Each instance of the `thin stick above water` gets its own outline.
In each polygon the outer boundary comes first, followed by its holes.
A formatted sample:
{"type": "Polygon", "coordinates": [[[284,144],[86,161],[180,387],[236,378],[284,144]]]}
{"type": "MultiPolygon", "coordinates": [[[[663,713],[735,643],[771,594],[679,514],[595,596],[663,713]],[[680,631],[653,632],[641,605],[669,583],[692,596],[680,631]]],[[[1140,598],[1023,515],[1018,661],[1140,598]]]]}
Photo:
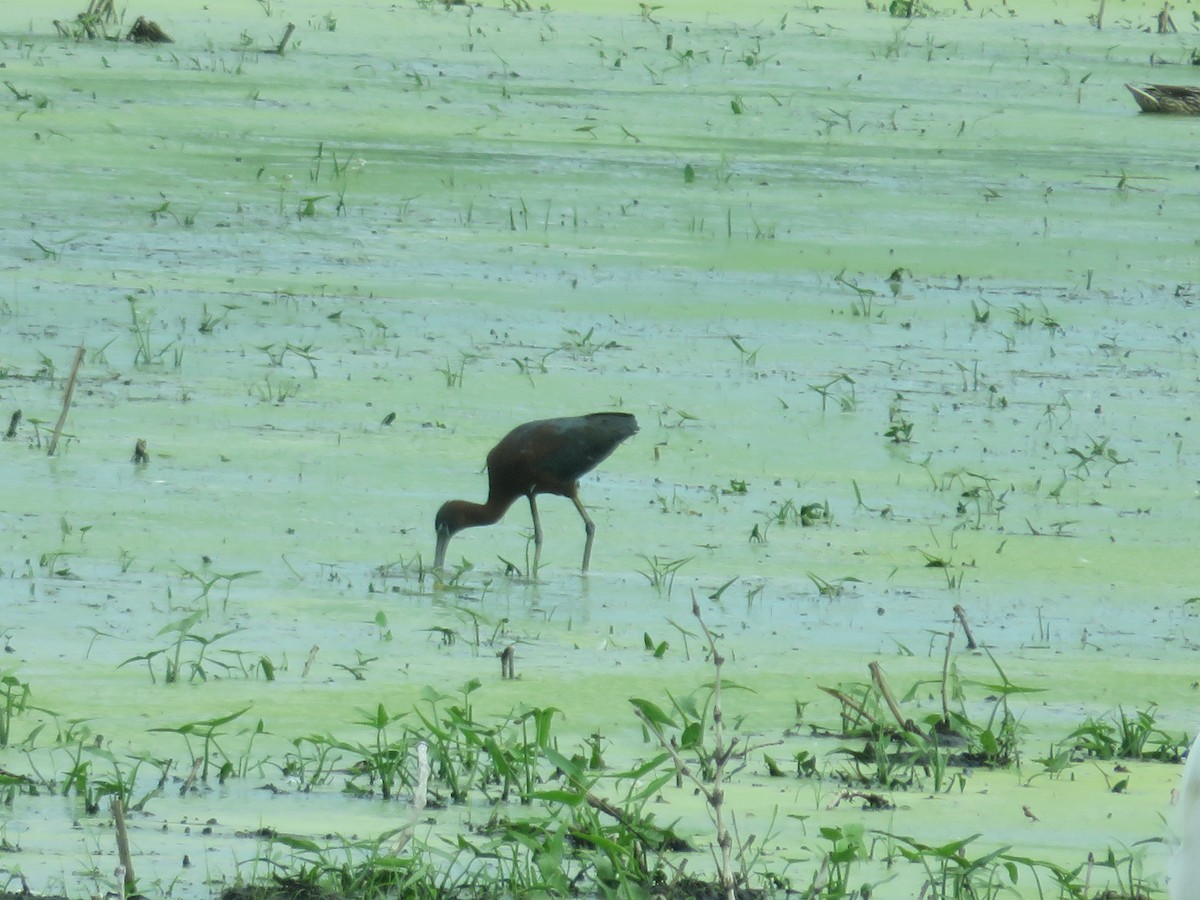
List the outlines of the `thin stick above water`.
{"type": "Polygon", "coordinates": [[[48,456],[54,456],[57,446],[72,400],[77,377],[84,355],[84,347],[80,346],[77,351],[65,389],[62,408],[51,438],[48,445],[48,456]]]}
{"type": "Polygon", "coordinates": [[[113,817],[120,865],[123,872],[121,896],[126,896],[126,889],[132,889],[136,887],[136,883],[130,851],[122,801],[114,796],[111,803],[111,810],[113,817]]]}
{"type": "Polygon", "coordinates": [[[970,650],[977,650],[977,644],[970,629],[967,619],[965,611],[961,605],[957,604],[953,607],[954,615],[962,626],[967,640],[967,648],[970,650]]]}

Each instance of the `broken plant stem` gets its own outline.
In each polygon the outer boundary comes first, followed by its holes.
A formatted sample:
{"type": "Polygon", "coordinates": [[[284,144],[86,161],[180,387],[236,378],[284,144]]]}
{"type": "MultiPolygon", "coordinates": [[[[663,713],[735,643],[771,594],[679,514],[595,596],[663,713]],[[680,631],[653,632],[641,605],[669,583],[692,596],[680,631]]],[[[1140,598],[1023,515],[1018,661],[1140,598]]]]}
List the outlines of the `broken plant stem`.
{"type": "Polygon", "coordinates": [[[960,604],[956,604],[953,608],[955,616],[963,628],[967,641],[967,648],[970,650],[976,650],[978,646],[973,637],[972,633],[968,624],[965,611],[960,604]]]}
{"type": "Polygon", "coordinates": [[[77,351],[65,389],[63,403],[61,411],[48,446],[48,456],[55,455],[57,445],[71,405],[77,377],[84,355],[84,347],[80,346],[77,351]]]}
{"type": "Polygon", "coordinates": [[[113,797],[111,804],[111,811],[113,815],[118,853],[122,874],[120,888],[121,896],[125,897],[136,890],[136,881],[129,848],[128,836],[125,822],[123,805],[120,797],[113,797]]]}
{"type": "Polygon", "coordinates": [[[274,50],[274,53],[280,56],[285,55],[287,46],[296,28],[295,24],[289,22],[286,27],[283,35],[281,39],[274,50]]]}
{"type": "Polygon", "coordinates": [[[401,830],[393,847],[392,856],[398,856],[407,844],[411,841],[420,817],[426,807],[428,799],[428,785],[431,775],[431,769],[428,752],[428,743],[423,740],[418,742],[416,746],[417,764],[417,777],[408,824],[401,830]]]}
{"type": "Polygon", "coordinates": [[[707,783],[687,765],[674,742],[667,738],[658,722],[652,721],[639,709],[636,714],[671,758],[678,774],[690,780],[705,799],[716,830],[718,875],[721,889],[727,900],[736,900],[735,883],[732,866],[733,837],[727,822],[724,808],[726,769],[738,742],[735,737],[726,748],[723,730],[723,714],[721,702],[721,670],[725,660],[718,650],[715,637],[704,622],[694,595],[692,611],[709,645],[714,671],[712,690],[712,726],[714,746],[712,757],[713,765],[711,785],[707,783]]]}
{"type": "Polygon", "coordinates": [[[888,685],[878,662],[871,661],[868,666],[872,680],[883,698],[896,721],[901,731],[909,731],[913,729],[906,721],[888,685]]]}
{"type": "MultiPolygon", "coordinates": [[[[951,647],[955,632],[952,626],[948,634],[943,664],[941,683],[942,717],[943,725],[948,729],[951,722],[949,704],[948,681],[948,675],[951,647]]],[[[956,610],[961,608],[956,606],[956,610]]]]}

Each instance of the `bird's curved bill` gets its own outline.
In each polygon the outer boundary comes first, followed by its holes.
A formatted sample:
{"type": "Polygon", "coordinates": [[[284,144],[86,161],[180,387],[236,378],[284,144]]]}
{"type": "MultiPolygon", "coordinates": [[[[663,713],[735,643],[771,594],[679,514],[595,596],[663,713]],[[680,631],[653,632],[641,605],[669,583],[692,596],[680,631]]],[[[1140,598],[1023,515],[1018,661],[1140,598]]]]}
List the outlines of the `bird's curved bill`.
{"type": "Polygon", "coordinates": [[[438,531],[433,568],[440,571],[443,567],[446,552],[450,539],[450,534],[446,531],[438,531]]]}

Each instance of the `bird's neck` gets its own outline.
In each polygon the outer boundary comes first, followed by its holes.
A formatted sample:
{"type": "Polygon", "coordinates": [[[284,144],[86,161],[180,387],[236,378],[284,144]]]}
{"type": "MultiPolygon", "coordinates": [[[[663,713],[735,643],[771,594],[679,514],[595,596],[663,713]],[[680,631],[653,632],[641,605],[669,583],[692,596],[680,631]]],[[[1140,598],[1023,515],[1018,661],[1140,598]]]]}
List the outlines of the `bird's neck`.
{"type": "Polygon", "coordinates": [[[488,502],[484,504],[463,500],[455,501],[447,505],[447,515],[454,522],[453,532],[466,528],[492,525],[500,520],[516,498],[500,498],[489,496],[488,502]]]}

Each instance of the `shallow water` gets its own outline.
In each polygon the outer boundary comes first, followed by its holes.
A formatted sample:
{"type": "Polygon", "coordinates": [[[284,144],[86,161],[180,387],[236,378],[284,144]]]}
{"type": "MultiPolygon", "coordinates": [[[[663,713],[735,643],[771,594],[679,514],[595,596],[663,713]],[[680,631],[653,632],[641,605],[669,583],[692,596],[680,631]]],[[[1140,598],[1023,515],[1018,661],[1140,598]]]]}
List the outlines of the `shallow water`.
{"type": "MultiPolygon", "coordinates": [[[[956,602],[1014,683],[1043,689],[1015,705],[1027,732],[1021,772],[971,772],[962,794],[896,793],[897,811],[873,817],[838,799],[840,784],[767,779],[756,759],[730,788],[730,807],[759,828],[780,807],[772,855],[808,884],[822,824],[859,822],[934,843],[981,832],[978,850],[1005,846],[1066,865],[1164,835],[1177,767],[1136,764],[1126,793],[1108,792],[1112,772],[1083,763],[1053,781],[1033,762],[1086,718],[1157,703],[1160,726],[1190,734],[1195,716],[1194,404],[1199,366],[1191,321],[1200,208],[1192,121],[1139,116],[1123,81],[1187,81],[1185,68],[1147,69],[1147,58],[1186,62],[1189,37],[1144,33],[1159,9],[1124,3],[1098,33],[1082,9],[1040,5],[943,9],[909,24],[853,6],[746,6],[739,17],[669,7],[646,19],[623,7],[588,13],[273,3],[272,15],[219,1],[195,16],[152,14],[178,43],[164,48],[57,40],[43,8],[18,4],[3,23],[5,98],[0,413],[24,412],[17,438],[0,444],[9,477],[0,520],[5,670],[30,685],[38,708],[14,721],[14,745],[44,721],[32,754],[0,749],[0,769],[61,780],[70,752],[50,739],[72,719],[113,754],[177,759],[172,776],[186,776],[194,750],[178,735],[154,731],[250,708],[226,733],[224,752],[248,762],[246,777],[181,798],[170,788],[130,824],[142,881],[190,898],[262,872],[260,827],[298,834],[375,835],[406,820],[405,805],[291,791],[276,766],[298,736],[364,737],[359,710],[407,711],[430,684],[448,693],[478,676],[477,713],[498,717],[520,704],[560,707],[560,748],[603,733],[613,760],[648,755],[627,698],[687,693],[709,680],[689,616],[693,593],[730,658],[726,676],[755,690],[726,698],[777,759],[807,747],[832,767],[832,742],[786,735],[802,700],[805,722],[835,726],[838,708],[818,687],[867,680],[867,663],[879,660],[899,694],[921,679],[915,714],[935,712],[943,643],[956,602]],[[459,591],[433,589],[410,564],[432,554],[432,514],[447,497],[483,498],[486,450],[520,420],[608,407],[636,413],[642,428],[581,489],[599,529],[589,577],[576,574],[583,531],[569,503],[541,503],[548,538],[539,583],[505,577],[502,558],[525,566],[527,513],[519,503],[501,525],[458,535],[449,556],[474,562],[459,591]],[[204,681],[164,686],[161,667],[120,663],[170,645],[169,627],[204,606],[197,633],[214,640],[204,681]],[[44,454],[75,347],[87,356],[58,457],[44,454]],[[768,524],[787,502],[829,502],[832,526],[768,524]],[[653,558],[688,561],[661,595],[646,576],[653,558]],[[272,46],[288,20],[299,27],[284,58],[235,48],[272,46]],[[518,681],[499,681],[495,652],[516,641],[518,681]],[[913,427],[909,444],[885,438],[891,408],[913,427]],[[436,627],[470,636],[478,616],[484,641],[441,645],[436,627]],[[841,596],[822,598],[809,575],[846,582],[841,596]],[[214,573],[245,576],[215,585],[204,604],[198,582],[214,573]],[[662,660],[644,651],[643,633],[672,645],[662,660]],[[128,462],[138,437],[152,454],[145,469],[128,462]],[[254,667],[264,654],[277,666],[273,683],[254,667]]],[[[40,892],[93,893],[112,881],[111,825],[69,799],[20,796],[0,811],[0,871],[40,892]]],[[[708,827],[693,800],[667,792],[660,819],[679,817],[703,841],[708,827]]],[[[962,652],[955,661],[964,679],[996,680],[988,657],[962,652]]],[[[1163,850],[1150,845],[1146,876],[1161,883],[1163,850]]],[[[460,822],[454,809],[436,817],[430,839],[460,822]]],[[[986,716],[986,689],[972,690],[967,709],[986,716]]]]}

